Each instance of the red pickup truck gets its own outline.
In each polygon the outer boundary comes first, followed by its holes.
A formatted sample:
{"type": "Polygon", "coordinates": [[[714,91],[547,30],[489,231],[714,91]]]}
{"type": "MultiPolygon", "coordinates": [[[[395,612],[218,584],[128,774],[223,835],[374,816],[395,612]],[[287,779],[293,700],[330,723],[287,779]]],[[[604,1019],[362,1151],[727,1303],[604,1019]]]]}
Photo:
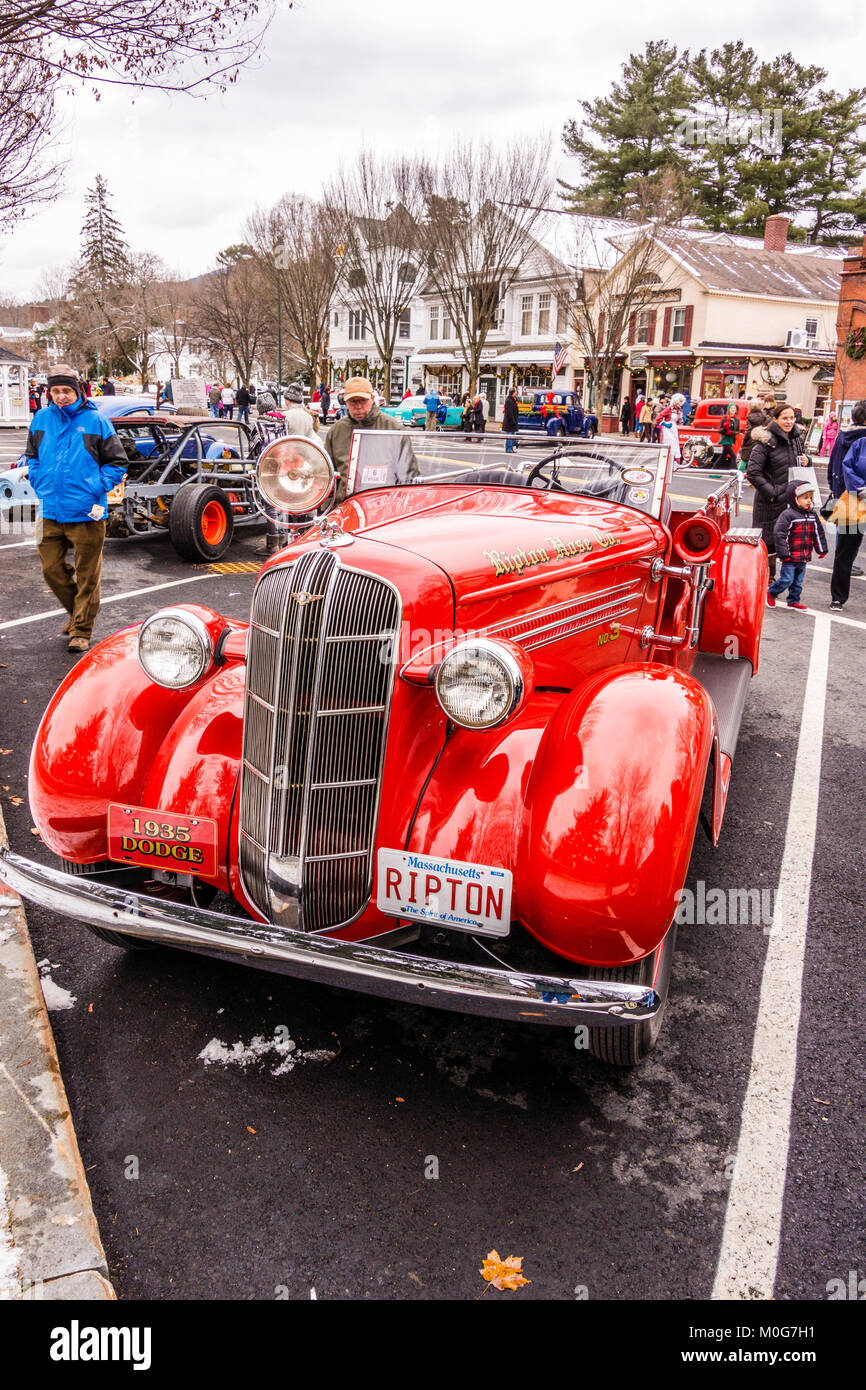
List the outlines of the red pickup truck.
{"type": "Polygon", "coordinates": [[[739,454],[746,430],[749,402],[744,399],[733,402],[726,399],[709,398],[700,400],[694,417],[689,425],[680,425],[678,431],[682,447],[682,463],[698,466],[711,462],[720,449],[719,434],[722,418],[732,403],[737,405],[739,414],[739,429],[734,444],[735,453],[739,454]]]}

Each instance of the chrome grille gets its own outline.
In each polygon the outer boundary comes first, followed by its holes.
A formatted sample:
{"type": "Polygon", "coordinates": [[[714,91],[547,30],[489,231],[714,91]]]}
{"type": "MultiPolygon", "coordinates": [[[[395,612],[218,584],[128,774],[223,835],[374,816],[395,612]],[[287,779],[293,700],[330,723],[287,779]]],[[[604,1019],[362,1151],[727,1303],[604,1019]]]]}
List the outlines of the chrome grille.
{"type": "Polygon", "coordinates": [[[251,900],[273,921],[286,920],[309,931],[333,927],[358,915],[370,896],[373,845],[400,614],[399,596],[391,586],[374,576],[345,568],[331,551],[310,551],[291,565],[268,571],[256,586],[250,630],[240,800],[240,874],[251,900]]]}

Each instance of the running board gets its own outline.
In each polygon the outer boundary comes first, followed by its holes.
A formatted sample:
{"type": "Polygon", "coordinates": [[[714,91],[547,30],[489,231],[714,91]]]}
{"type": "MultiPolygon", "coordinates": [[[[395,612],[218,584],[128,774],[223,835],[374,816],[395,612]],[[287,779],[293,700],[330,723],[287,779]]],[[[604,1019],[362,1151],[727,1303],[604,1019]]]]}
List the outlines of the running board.
{"type": "Polygon", "coordinates": [[[733,659],[717,654],[698,652],[689,674],[704,687],[712,700],[718,717],[720,751],[733,760],[736,749],[743,711],[753,672],[752,663],[744,658],[733,659]]]}
{"type": "Polygon", "coordinates": [[[745,659],[730,659],[718,654],[698,653],[689,674],[704,687],[713,703],[717,716],[719,733],[718,752],[713,761],[712,819],[710,824],[702,811],[701,819],[713,844],[718,845],[731,779],[732,761],[736,748],[743,711],[753,672],[752,663],[745,659]]]}

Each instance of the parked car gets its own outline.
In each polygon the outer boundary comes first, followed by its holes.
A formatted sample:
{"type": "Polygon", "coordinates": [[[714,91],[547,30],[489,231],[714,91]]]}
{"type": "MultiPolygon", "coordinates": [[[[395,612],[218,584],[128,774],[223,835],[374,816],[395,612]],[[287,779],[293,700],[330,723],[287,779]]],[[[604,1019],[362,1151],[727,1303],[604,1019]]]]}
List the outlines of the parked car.
{"type": "Polygon", "coordinates": [[[720,453],[719,432],[722,419],[732,403],[738,406],[739,427],[733,450],[739,455],[747,426],[749,403],[746,399],[733,402],[723,398],[706,398],[700,400],[690,424],[678,426],[678,433],[682,449],[682,461],[697,467],[709,466],[720,453]]]}
{"type": "Polygon", "coordinates": [[[180,556],[195,562],[219,559],[229,547],[236,527],[262,521],[261,513],[255,503],[251,474],[257,441],[262,438],[258,423],[252,430],[241,422],[202,417],[198,420],[159,413],[117,417],[114,426],[129,459],[126,480],[108,495],[107,535],[112,538],[131,539],[167,533],[180,556]]]}
{"type": "Polygon", "coordinates": [[[551,424],[552,419],[558,420],[555,430],[556,436],[577,435],[581,433],[580,417],[576,413],[581,400],[574,392],[553,391],[536,391],[531,395],[518,400],[518,431],[529,430],[546,433],[552,433],[551,424]]]}
{"type": "MultiPolygon", "coordinates": [[[[405,425],[423,429],[426,424],[427,411],[424,396],[408,397],[397,406],[383,407],[383,412],[401,420],[405,425]]],[[[456,430],[462,428],[462,407],[451,404],[450,397],[446,397],[446,415],[444,421],[437,424],[437,428],[456,430]]]]}
{"type": "Polygon", "coordinates": [[[667,448],[612,439],[506,453],[498,435],[473,445],[442,437],[432,451],[406,433],[363,431],[354,436],[345,501],[328,513],[335,484],[329,457],[316,440],[277,439],[257,459],[258,486],[287,518],[314,513],[317,524],[266,563],[256,581],[249,622],[231,620],[202,603],[175,603],[105,639],[78,663],[52,698],[36,736],[28,778],[32,818],[57,868],[0,850],[0,875],[14,890],[119,946],[172,945],[404,1001],[580,1030],[581,1045],[613,1065],[639,1063],[655,1042],[668,997],[678,904],[699,823],[719,840],[743,706],[757,665],[769,562],[758,532],[734,526],[740,478],[673,470],[667,448]]]}
{"type": "Polygon", "coordinates": [[[171,402],[164,402],[157,407],[155,397],[143,396],[115,396],[90,397],[92,401],[101,415],[113,419],[129,415],[154,414],[158,411],[162,415],[175,413],[176,408],[171,402]]]}

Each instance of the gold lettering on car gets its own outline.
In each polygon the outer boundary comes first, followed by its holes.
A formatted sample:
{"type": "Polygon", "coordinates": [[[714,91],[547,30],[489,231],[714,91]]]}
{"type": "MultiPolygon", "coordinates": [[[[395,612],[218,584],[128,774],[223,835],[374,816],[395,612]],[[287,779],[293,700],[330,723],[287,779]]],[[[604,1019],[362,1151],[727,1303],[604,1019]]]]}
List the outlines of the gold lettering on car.
{"type": "MultiPolygon", "coordinates": [[[[575,539],[565,539],[555,534],[546,539],[544,546],[534,549],[519,548],[511,553],[497,550],[486,550],[481,553],[494,566],[494,577],[520,574],[529,567],[571,558],[593,551],[597,542],[587,537],[575,539]]],[[[595,531],[595,536],[600,547],[618,543],[618,539],[595,531]]]]}
{"type": "Polygon", "coordinates": [[[609,631],[600,633],[597,640],[597,646],[601,647],[610,643],[618,639],[621,634],[621,627],[619,622],[611,622],[609,625],[609,631]]]}

